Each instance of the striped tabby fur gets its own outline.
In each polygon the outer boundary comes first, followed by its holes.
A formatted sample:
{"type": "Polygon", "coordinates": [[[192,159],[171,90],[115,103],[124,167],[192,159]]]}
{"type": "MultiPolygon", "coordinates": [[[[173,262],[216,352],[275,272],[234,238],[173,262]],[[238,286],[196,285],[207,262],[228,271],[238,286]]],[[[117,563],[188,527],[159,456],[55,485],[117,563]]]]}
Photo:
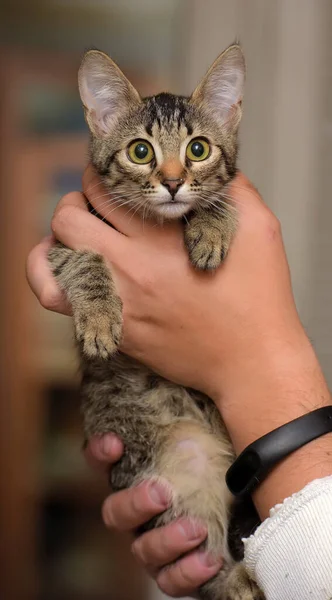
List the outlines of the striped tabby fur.
{"type": "MultiPolygon", "coordinates": [[[[250,581],[241,563],[234,560],[232,549],[237,545],[237,559],[242,558],[241,537],[245,532],[238,520],[228,530],[234,503],[225,485],[225,474],[233,459],[233,450],[218,411],[210,399],[197,392],[168,382],[140,364],[116,351],[121,340],[122,306],[108,269],[101,256],[86,251],[75,252],[58,243],[49,254],[54,275],[72,303],[76,338],[81,355],[83,411],[86,437],[113,431],[124,440],[125,454],[112,469],[110,480],[113,491],[137,484],[148,477],[169,481],[172,506],[143,529],[164,525],[180,515],[195,518],[207,524],[208,535],[205,545],[210,552],[225,559],[222,570],[200,589],[200,600],[256,600],[264,598],[255,583],[250,581]]],[[[240,118],[245,68],[241,48],[233,44],[218,58],[190,98],[163,93],[143,100],[116,65],[103,52],[91,51],[85,55],[79,72],[79,85],[87,122],[91,131],[90,157],[95,168],[112,194],[128,203],[128,207],[161,220],[184,217],[184,237],[191,263],[197,269],[216,269],[227,254],[236,226],[236,212],[229,200],[226,187],[236,174],[237,134],[240,118]],[[143,140],[151,145],[155,154],[148,164],[134,164],[127,153],[133,140],[143,140]],[[209,146],[209,154],[205,160],[190,160],[186,154],[188,145],[195,138],[203,139],[209,146]]]]}

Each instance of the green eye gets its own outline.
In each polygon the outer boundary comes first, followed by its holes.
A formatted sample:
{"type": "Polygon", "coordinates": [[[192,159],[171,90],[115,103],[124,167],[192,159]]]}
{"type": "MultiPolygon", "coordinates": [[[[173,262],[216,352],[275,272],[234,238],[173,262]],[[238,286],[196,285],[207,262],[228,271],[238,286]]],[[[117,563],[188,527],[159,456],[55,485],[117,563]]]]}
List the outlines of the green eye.
{"type": "Polygon", "coordinates": [[[191,141],[188,145],[186,151],[186,156],[192,161],[201,161],[206,159],[210,154],[210,147],[209,143],[205,140],[200,138],[196,138],[191,141]]]}
{"type": "Polygon", "coordinates": [[[138,140],[132,143],[131,143],[128,149],[128,155],[131,161],[137,164],[147,164],[151,162],[154,157],[154,151],[150,143],[144,140],[138,140]]]}

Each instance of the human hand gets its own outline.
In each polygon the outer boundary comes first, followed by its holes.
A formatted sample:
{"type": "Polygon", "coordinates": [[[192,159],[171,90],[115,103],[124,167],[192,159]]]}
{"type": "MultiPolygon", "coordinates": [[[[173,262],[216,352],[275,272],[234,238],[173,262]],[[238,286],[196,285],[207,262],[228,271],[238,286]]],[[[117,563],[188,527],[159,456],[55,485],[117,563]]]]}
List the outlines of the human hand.
{"type": "MultiPolygon", "coordinates": [[[[161,590],[170,596],[177,597],[190,596],[194,597],[199,587],[218,572],[222,565],[221,561],[210,558],[208,554],[197,548],[203,542],[207,534],[206,528],[202,525],[185,519],[180,519],[167,526],[161,527],[145,533],[133,541],[132,548],[133,553],[138,561],[155,580],[161,590]]],[[[167,508],[169,501],[169,496],[165,488],[154,482],[146,482],[138,486],[110,495],[104,503],[102,512],[104,521],[108,528],[124,532],[132,531],[134,533],[136,529],[167,508]]],[[[91,439],[85,452],[88,462],[95,468],[109,470],[111,464],[119,459],[123,450],[122,444],[118,438],[111,433],[101,438],[95,437],[91,439]]]]}
{"type": "MultiPolygon", "coordinates": [[[[88,212],[85,197],[76,191],[60,200],[52,222],[52,228],[56,238],[72,249],[91,249],[102,254],[109,264],[124,307],[124,333],[121,349],[168,379],[203,391],[215,401],[222,414],[237,452],[269,430],[311,409],[313,401],[317,407],[327,392],[316,358],[297,314],[279,223],[247,179],[240,173],[229,189],[239,213],[238,229],[225,262],[215,273],[196,272],[189,262],[183,239],[183,231],[180,222],[168,222],[161,225],[129,213],[127,207],[113,203],[90,166],[85,173],[83,184],[86,196],[97,211],[111,222],[115,229],[88,212]],[[318,396],[314,399],[301,398],[301,404],[293,402],[294,393],[312,388],[313,377],[317,382],[318,396]],[[271,428],[271,405],[275,410],[271,428]]],[[[48,267],[47,250],[52,242],[49,238],[34,249],[28,259],[28,277],[32,288],[45,308],[67,313],[69,309],[48,267]]]]}
{"type": "MultiPolygon", "coordinates": [[[[220,382],[237,379],[235,371],[253,369],[253,357],[258,364],[265,357],[268,345],[283,337],[284,333],[298,323],[282,241],[278,222],[261,200],[257,192],[242,174],[237,177],[231,190],[239,211],[239,227],[227,260],[216,273],[196,272],[189,263],[183,241],[181,224],[172,221],[161,226],[150,221],[143,223],[138,215],[128,215],[127,207],[112,207],[105,199],[105,191],[91,167],[83,176],[85,193],[96,210],[111,221],[118,232],[88,213],[83,195],[74,192],[61,200],[54,216],[52,227],[57,238],[73,249],[89,248],[101,253],[112,266],[112,272],[124,304],[124,335],[122,350],[138,359],[171,380],[199,389],[214,397],[220,393],[220,382]]],[[[45,307],[62,312],[69,311],[46,262],[46,253],[51,241],[47,240],[33,250],[28,261],[28,274],[31,286],[45,307]]]]}
{"type": "MultiPolygon", "coordinates": [[[[73,249],[91,249],[102,254],[112,267],[112,273],[124,307],[124,335],[121,349],[170,380],[201,390],[214,399],[222,415],[237,453],[265,433],[311,410],[330,403],[330,394],[313,350],[298,317],[293,297],[288,267],[278,221],[263,203],[257,192],[242,174],[237,176],[229,190],[240,213],[238,229],[225,263],[214,273],[197,272],[190,265],[183,241],[183,231],[180,223],[170,221],[162,226],[129,213],[126,207],[110,203],[110,198],[90,166],[83,177],[85,194],[98,213],[109,220],[116,230],[88,212],[84,195],[75,191],[61,200],[55,213],[52,226],[55,237],[73,249]]],[[[306,476],[298,467],[300,450],[276,469],[259,488],[255,500],[261,516],[265,518],[270,507],[296,491],[317,475],[317,469],[306,469],[306,476]],[[299,477],[294,478],[294,468],[299,477]]],[[[52,277],[47,261],[47,250],[52,242],[49,238],[36,247],[29,256],[27,268],[30,285],[44,307],[68,314],[70,309],[52,277]]],[[[304,462],[308,465],[308,454],[303,449],[304,462]]],[[[323,468],[330,473],[330,463],[323,468]]]]}

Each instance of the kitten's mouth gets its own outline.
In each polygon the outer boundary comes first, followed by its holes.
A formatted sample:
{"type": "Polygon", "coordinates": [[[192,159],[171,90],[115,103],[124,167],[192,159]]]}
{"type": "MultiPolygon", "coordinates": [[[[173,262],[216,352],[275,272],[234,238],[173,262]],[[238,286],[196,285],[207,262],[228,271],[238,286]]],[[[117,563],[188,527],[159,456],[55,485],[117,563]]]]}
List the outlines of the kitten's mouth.
{"type": "Polygon", "coordinates": [[[179,218],[188,212],[192,208],[192,204],[188,202],[173,200],[164,201],[154,205],[153,210],[158,214],[163,216],[167,218],[179,218]]]}

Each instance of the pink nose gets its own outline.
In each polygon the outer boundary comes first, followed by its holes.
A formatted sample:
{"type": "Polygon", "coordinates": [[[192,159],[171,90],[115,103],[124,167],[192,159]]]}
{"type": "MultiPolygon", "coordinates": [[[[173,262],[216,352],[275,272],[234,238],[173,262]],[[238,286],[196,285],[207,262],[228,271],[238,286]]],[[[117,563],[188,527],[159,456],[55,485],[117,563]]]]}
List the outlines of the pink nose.
{"type": "Polygon", "coordinates": [[[178,190],[181,186],[183,184],[184,180],[180,178],[167,178],[169,179],[165,179],[160,183],[166,187],[170,194],[174,197],[178,190]]]}

